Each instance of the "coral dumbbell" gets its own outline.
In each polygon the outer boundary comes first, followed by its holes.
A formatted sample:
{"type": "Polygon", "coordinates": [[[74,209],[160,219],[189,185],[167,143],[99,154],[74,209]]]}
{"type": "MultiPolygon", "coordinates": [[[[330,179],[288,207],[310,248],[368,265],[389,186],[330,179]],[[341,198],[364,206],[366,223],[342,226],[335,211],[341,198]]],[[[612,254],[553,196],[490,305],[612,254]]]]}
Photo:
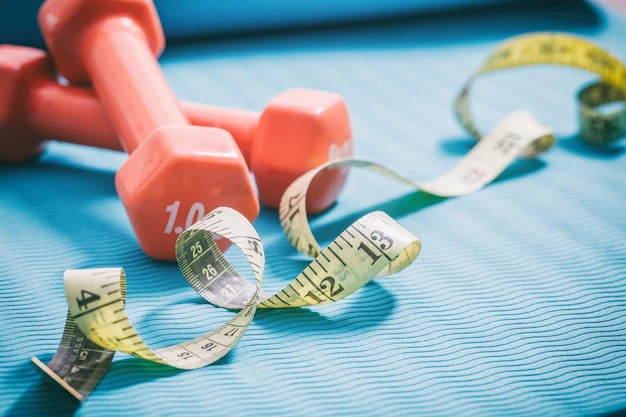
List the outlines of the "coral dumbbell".
{"type": "Polygon", "coordinates": [[[156,59],[164,46],[164,36],[153,4],[146,0],[47,0],[39,11],[39,23],[46,42],[61,74],[71,82],[92,84],[124,147],[131,155],[116,174],[116,186],[140,245],[146,254],[159,259],[175,259],[176,232],[184,227],[177,222],[178,214],[188,212],[187,219],[193,219],[218,206],[230,206],[252,220],[258,215],[259,207],[243,156],[231,136],[224,130],[190,125],[168,85],[156,59]]]}
{"type": "MultiPolygon", "coordinates": [[[[352,156],[353,148],[348,112],[344,101],[340,96],[326,92],[303,89],[290,89],[273,98],[258,119],[254,137],[251,161],[261,200],[270,207],[278,207],[282,194],[291,183],[304,173],[332,159],[352,156]]],[[[323,171],[313,183],[307,197],[307,210],[311,213],[319,213],[334,203],[345,182],[348,172],[346,168],[323,171]]]]}
{"type": "MultiPolygon", "coordinates": [[[[348,111],[342,98],[334,93],[307,89],[290,89],[271,100],[263,114],[248,111],[180,101],[183,111],[192,124],[224,128],[232,135],[249,165],[255,173],[262,204],[277,208],[281,197],[288,185],[299,176],[332,158],[352,156],[352,141],[348,111]]],[[[12,111],[0,115],[0,161],[21,162],[37,155],[42,147],[42,141],[47,138],[122,151],[121,144],[100,103],[91,89],[59,84],[44,50],[12,45],[0,45],[0,101],[0,105],[12,111]]],[[[315,213],[321,211],[334,202],[345,181],[346,171],[337,170],[326,173],[316,181],[308,197],[309,211],[315,213]]]]}

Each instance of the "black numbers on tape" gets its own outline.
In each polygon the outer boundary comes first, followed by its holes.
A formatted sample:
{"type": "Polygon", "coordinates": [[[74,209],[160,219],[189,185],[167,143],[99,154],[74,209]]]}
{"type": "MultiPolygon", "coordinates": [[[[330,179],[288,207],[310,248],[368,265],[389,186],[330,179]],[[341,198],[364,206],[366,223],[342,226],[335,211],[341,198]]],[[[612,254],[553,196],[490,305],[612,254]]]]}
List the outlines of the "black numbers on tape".
{"type": "Polygon", "coordinates": [[[260,255],[262,255],[262,251],[260,243],[258,241],[250,239],[251,240],[248,240],[249,247],[256,253],[260,255]]]}
{"type": "Polygon", "coordinates": [[[290,215],[289,219],[290,223],[292,223],[294,219],[299,212],[300,209],[299,208],[297,209],[290,215]]]}
{"type": "Polygon", "coordinates": [[[306,295],[306,297],[308,297],[314,300],[315,302],[320,303],[323,301],[312,292],[310,290],[306,295]]]}
{"type": "Polygon", "coordinates": [[[213,342],[209,342],[202,346],[201,345],[201,349],[207,351],[211,351],[218,346],[217,345],[217,344],[213,342]]]}
{"type": "Polygon", "coordinates": [[[555,53],[556,52],[555,45],[551,43],[543,43],[541,44],[540,45],[540,50],[542,54],[550,55],[555,53]]]}
{"type": "Polygon", "coordinates": [[[550,41],[546,43],[541,43],[539,46],[539,50],[540,54],[548,56],[553,55],[570,53],[571,49],[566,45],[552,42],[554,41],[550,41]]]}
{"type": "Polygon", "coordinates": [[[236,328],[233,328],[228,331],[224,333],[224,336],[231,337],[235,335],[238,331],[240,329],[236,328]]]}
{"type": "Polygon", "coordinates": [[[297,203],[301,195],[300,193],[297,194],[289,198],[289,208],[293,208],[297,203]]]}
{"type": "Polygon", "coordinates": [[[220,214],[224,211],[220,210],[218,210],[213,212],[212,212],[206,215],[203,219],[204,221],[209,220],[213,218],[218,214],[220,214]]]}
{"type": "Polygon", "coordinates": [[[380,241],[380,249],[381,249],[385,250],[390,248],[393,244],[393,240],[389,237],[385,235],[382,231],[376,230],[372,232],[370,236],[373,241],[380,241]]]}
{"type": "MultiPolygon", "coordinates": [[[[330,276],[328,276],[321,280],[319,286],[321,290],[325,290],[327,294],[326,294],[329,298],[334,297],[338,295],[344,291],[344,287],[340,284],[336,284],[336,279],[330,276]]],[[[320,304],[323,300],[318,297],[314,292],[308,291],[305,297],[308,297],[320,304]]]]}
{"type": "Polygon", "coordinates": [[[237,294],[237,289],[232,285],[228,283],[227,282],[224,286],[219,289],[221,295],[230,299],[232,297],[237,294]]]}
{"type": "Polygon", "coordinates": [[[594,117],[589,119],[589,123],[587,129],[593,136],[610,138],[619,137],[619,133],[622,128],[619,119],[615,118],[611,119],[607,118],[594,117]]]}
{"type": "Polygon", "coordinates": [[[320,282],[320,288],[324,290],[328,289],[329,292],[331,297],[337,296],[339,294],[344,290],[344,287],[340,284],[336,284],[336,282],[334,278],[329,276],[325,278],[320,282]]]}
{"type": "Polygon", "coordinates": [[[504,61],[509,60],[512,54],[511,49],[502,49],[504,50],[500,50],[494,57],[495,59],[499,59],[504,61]]]}
{"type": "Polygon", "coordinates": [[[587,57],[591,60],[597,65],[603,67],[608,70],[612,70],[614,67],[613,63],[603,52],[596,50],[592,49],[587,52],[587,57]]]}
{"type": "Polygon", "coordinates": [[[511,152],[514,148],[516,144],[520,139],[520,136],[514,133],[508,133],[499,139],[494,145],[493,150],[501,152],[504,156],[511,152]]]}
{"type": "MultiPolygon", "coordinates": [[[[288,207],[289,205],[288,211],[290,211],[299,202],[301,195],[300,193],[297,194],[289,198],[288,207]]],[[[297,208],[297,209],[293,211],[289,217],[289,222],[292,223],[294,219],[297,215],[299,212],[300,208],[297,208]]]]}
{"type": "Polygon", "coordinates": [[[376,256],[374,252],[366,245],[362,242],[358,246],[357,250],[363,250],[372,260],[372,265],[374,265],[377,260],[382,256],[380,255],[376,256]]]}
{"type": "Polygon", "coordinates": [[[192,356],[192,354],[188,352],[182,352],[177,355],[177,357],[180,359],[184,359],[182,360],[190,359],[192,356]]]}
{"type": "Polygon", "coordinates": [[[88,307],[88,304],[97,301],[101,299],[102,298],[98,295],[85,290],[81,290],[81,297],[76,299],[79,310],[85,309],[85,311],[88,307]]]}
{"type": "Polygon", "coordinates": [[[476,168],[472,168],[468,170],[467,170],[460,178],[462,182],[469,185],[479,181],[488,174],[484,171],[480,169],[476,168]]]}

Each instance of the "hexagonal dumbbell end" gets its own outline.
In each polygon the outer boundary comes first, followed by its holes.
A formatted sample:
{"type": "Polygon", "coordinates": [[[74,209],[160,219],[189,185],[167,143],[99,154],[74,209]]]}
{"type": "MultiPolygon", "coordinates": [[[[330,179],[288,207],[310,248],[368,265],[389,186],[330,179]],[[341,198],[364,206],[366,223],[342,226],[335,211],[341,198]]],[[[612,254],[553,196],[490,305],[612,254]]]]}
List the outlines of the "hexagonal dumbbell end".
{"type": "Polygon", "coordinates": [[[231,135],[222,129],[188,126],[165,126],[155,131],[128,159],[119,170],[116,176],[116,184],[119,195],[125,207],[140,245],[146,254],[158,259],[175,259],[175,244],[178,234],[218,206],[228,206],[240,212],[252,222],[258,214],[259,206],[244,159],[231,135]]]}
{"type": "MultiPolygon", "coordinates": [[[[299,175],[332,159],[352,156],[353,151],[351,130],[349,116],[345,102],[339,95],[323,91],[304,89],[290,89],[275,97],[268,105],[262,115],[255,134],[255,144],[252,155],[253,167],[259,190],[261,200],[273,207],[278,207],[283,192],[299,175]]],[[[312,213],[319,213],[334,203],[345,182],[348,172],[347,168],[337,168],[323,171],[311,185],[307,199],[307,212],[312,213]]]]}
{"type": "Polygon", "coordinates": [[[43,148],[39,138],[30,132],[27,125],[28,113],[28,101],[29,93],[38,78],[50,71],[50,65],[45,52],[37,49],[7,45],[0,45],[0,161],[17,163],[26,161],[38,155],[43,148]]]}
{"type": "Polygon", "coordinates": [[[39,11],[38,19],[42,33],[60,72],[69,80],[76,83],[89,83],[89,78],[80,58],[85,43],[90,41],[91,36],[98,36],[98,29],[106,30],[105,26],[97,24],[112,16],[128,16],[127,20],[116,19],[117,24],[136,24],[141,31],[138,35],[145,37],[150,48],[156,56],[160,55],[165,45],[163,31],[153,1],[147,0],[46,0],[39,11]]]}

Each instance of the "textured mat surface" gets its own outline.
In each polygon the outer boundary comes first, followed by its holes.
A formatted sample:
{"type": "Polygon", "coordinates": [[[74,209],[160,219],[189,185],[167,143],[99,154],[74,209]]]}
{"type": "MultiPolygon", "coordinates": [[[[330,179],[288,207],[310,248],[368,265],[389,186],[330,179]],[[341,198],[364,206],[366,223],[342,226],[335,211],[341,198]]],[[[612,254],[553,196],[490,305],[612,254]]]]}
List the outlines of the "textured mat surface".
{"type": "MultiPolygon", "coordinates": [[[[176,266],[147,259],[139,250],[114,188],[114,173],[124,155],[54,143],[40,161],[24,166],[0,166],[0,413],[7,415],[278,415],[578,415],[598,415],[626,408],[626,256],[625,252],[626,158],[623,143],[602,151],[585,148],[576,138],[574,90],[592,76],[568,68],[532,68],[497,74],[480,81],[475,91],[474,108],[484,128],[512,109],[525,106],[559,133],[560,143],[540,160],[518,162],[486,190],[458,199],[434,199],[355,169],[339,205],[314,221],[314,229],[326,243],[363,212],[381,208],[422,239],[423,250],[414,265],[395,276],[372,283],[342,302],[320,308],[259,312],[241,343],[217,365],[185,373],[120,354],[94,394],[80,407],[39,378],[28,360],[32,356],[50,360],[60,339],[66,311],[61,275],[66,268],[121,266],[127,269],[130,318],[156,347],[204,333],[233,313],[206,305],[185,283],[176,266]]],[[[588,36],[626,59],[626,20],[575,1],[539,6],[517,6],[371,26],[177,46],[162,58],[166,74],[180,97],[258,109],[278,91],[295,85],[333,90],[347,98],[353,120],[357,154],[389,164],[416,179],[429,179],[449,168],[472,144],[453,119],[451,104],[460,86],[497,42],[507,36],[533,30],[565,30],[588,36]]],[[[278,289],[307,264],[282,237],[275,211],[264,210],[256,223],[269,255],[265,289],[278,289]]]]}

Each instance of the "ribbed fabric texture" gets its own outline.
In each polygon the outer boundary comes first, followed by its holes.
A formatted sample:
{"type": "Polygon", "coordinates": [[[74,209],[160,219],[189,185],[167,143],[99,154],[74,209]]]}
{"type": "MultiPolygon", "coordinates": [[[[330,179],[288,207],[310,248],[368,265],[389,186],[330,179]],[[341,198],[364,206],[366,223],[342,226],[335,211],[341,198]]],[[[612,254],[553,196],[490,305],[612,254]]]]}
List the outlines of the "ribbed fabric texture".
{"type": "MultiPolygon", "coordinates": [[[[518,161],[485,190],[457,199],[440,199],[417,193],[364,171],[354,170],[338,205],[312,222],[315,233],[326,244],[359,215],[374,209],[384,210],[422,240],[423,251],[412,266],[390,278],[376,280],[345,300],[320,308],[260,311],[236,349],[216,364],[199,370],[183,372],[119,354],[95,393],[79,407],[35,372],[28,358],[51,359],[60,338],[66,313],[62,276],[67,268],[122,266],[127,270],[129,318],[155,348],[183,340],[214,328],[234,313],[205,304],[186,284],[175,265],[147,259],[140,251],[114,187],[114,173],[126,156],[121,154],[53,143],[40,161],[22,166],[0,165],[0,412],[6,415],[66,415],[105,416],[164,415],[412,415],[468,416],[601,415],[626,408],[626,254],[624,250],[626,193],[626,157],[623,143],[601,150],[586,148],[576,139],[575,89],[594,77],[568,68],[534,68],[510,71],[480,80],[473,94],[474,111],[484,129],[513,109],[526,107],[558,132],[561,140],[551,152],[534,161],[518,161]]],[[[171,49],[161,61],[178,97],[260,110],[267,98],[292,86],[327,89],[344,95],[351,111],[357,155],[385,163],[413,178],[427,180],[445,171],[473,145],[454,120],[451,105],[461,85],[498,41],[508,36],[534,30],[564,30],[586,35],[626,60],[626,20],[576,2],[492,9],[376,26],[198,44],[171,49]]],[[[275,211],[263,210],[256,224],[268,254],[265,290],[278,290],[307,264],[305,257],[297,254],[283,237],[275,211]]]]}

